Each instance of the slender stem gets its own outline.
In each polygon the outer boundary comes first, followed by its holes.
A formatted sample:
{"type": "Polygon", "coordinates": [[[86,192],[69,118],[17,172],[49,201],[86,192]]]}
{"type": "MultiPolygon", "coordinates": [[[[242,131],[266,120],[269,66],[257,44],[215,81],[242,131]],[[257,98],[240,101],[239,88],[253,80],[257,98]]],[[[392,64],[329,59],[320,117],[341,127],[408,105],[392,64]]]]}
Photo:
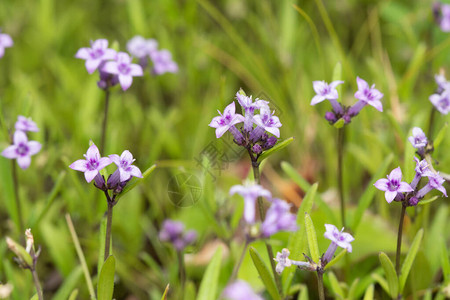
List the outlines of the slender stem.
{"type": "Polygon", "coordinates": [[[429,120],[428,133],[427,135],[428,139],[432,139],[432,136],[434,127],[434,123],[436,111],[437,110],[433,107],[432,107],[429,120]]]}
{"type": "Polygon", "coordinates": [[[18,179],[16,162],[13,160],[11,160],[12,168],[12,173],[14,189],[15,197],[15,202],[18,216],[19,226],[19,232],[22,233],[24,232],[24,226],[22,214],[21,204],[18,187],[19,187],[18,179]]]}
{"type": "Polygon", "coordinates": [[[43,294],[39,279],[38,275],[34,266],[33,269],[31,269],[33,279],[36,290],[38,297],[39,300],[43,300],[43,294]]]}
{"type": "MultiPolygon", "coordinates": [[[[108,200],[107,219],[105,242],[105,247],[104,262],[108,258],[110,254],[111,234],[112,217],[113,213],[113,209],[114,203],[108,200]]],[[[107,191],[104,192],[107,193],[107,191]]]]}
{"type": "Polygon", "coordinates": [[[102,126],[101,141],[100,148],[100,152],[103,153],[104,151],[106,136],[107,125],[108,117],[109,103],[109,99],[110,93],[109,88],[106,88],[105,93],[105,98],[104,117],[102,126]]]}
{"type": "Polygon", "coordinates": [[[317,271],[318,283],[318,289],[319,299],[321,300],[325,300],[325,293],[323,281],[323,272],[319,270],[317,271]]]}
{"type": "Polygon", "coordinates": [[[184,291],[186,279],[186,274],[184,260],[184,255],[183,250],[179,250],[181,251],[177,251],[177,256],[179,269],[180,283],[181,287],[181,291],[180,296],[181,294],[183,299],[184,297],[184,291]]]}
{"type": "Polygon", "coordinates": [[[337,144],[338,152],[338,166],[337,171],[338,187],[340,199],[341,216],[342,226],[346,228],[345,215],[345,203],[344,199],[343,182],[343,155],[344,137],[344,133],[345,135],[344,128],[346,127],[343,127],[339,129],[338,130],[337,144]]]}
{"type": "Polygon", "coordinates": [[[235,265],[231,276],[230,275],[229,283],[232,283],[236,278],[240,267],[242,263],[246,253],[249,244],[249,240],[247,237],[241,254],[241,255],[237,264],[235,265]]]}
{"type": "Polygon", "coordinates": [[[400,263],[401,249],[402,235],[404,218],[406,210],[406,204],[402,203],[402,208],[399,225],[397,240],[396,262],[396,271],[398,276],[400,276],[400,263]]]}

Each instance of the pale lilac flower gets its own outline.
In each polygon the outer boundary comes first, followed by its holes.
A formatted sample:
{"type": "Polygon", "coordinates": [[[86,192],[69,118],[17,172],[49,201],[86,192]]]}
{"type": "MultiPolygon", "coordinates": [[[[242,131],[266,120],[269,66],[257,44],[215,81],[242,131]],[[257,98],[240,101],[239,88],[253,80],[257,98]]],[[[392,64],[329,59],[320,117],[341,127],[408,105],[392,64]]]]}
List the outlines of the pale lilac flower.
{"type": "Polygon", "coordinates": [[[10,35],[4,33],[0,33],[0,57],[1,59],[4,55],[5,48],[8,48],[13,46],[13,41],[10,35]]]}
{"type": "Polygon", "coordinates": [[[414,127],[412,131],[412,137],[411,135],[408,139],[414,148],[419,149],[419,150],[424,149],[427,145],[428,143],[427,138],[425,134],[422,129],[418,127],[414,127]]]}
{"type": "Polygon", "coordinates": [[[271,200],[271,193],[260,185],[253,183],[254,184],[238,185],[231,187],[230,191],[230,195],[237,193],[244,198],[244,217],[245,221],[249,224],[255,224],[255,204],[258,197],[264,197],[269,200],[271,200]]]}
{"type": "Polygon", "coordinates": [[[253,103],[252,96],[248,97],[241,91],[241,90],[236,93],[236,98],[241,106],[245,113],[244,128],[245,131],[250,132],[253,128],[253,119],[254,113],[256,109],[260,109],[263,107],[268,106],[269,101],[259,100],[257,97],[253,103]]]}
{"type": "Polygon", "coordinates": [[[338,93],[336,89],[337,86],[344,83],[344,81],[334,81],[329,84],[324,81],[313,81],[313,88],[316,94],[312,99],[310,104],[315,105],[325,100],[329,100],[333,108],[336,113],[343,113],[342,107],[337,101],[338,97],[339,97],[338,93]]]}
{"type": "Polygon", "coordinates": [[[187,246],[195,242],[197,238],[197,232],[194,230],[190,230],[185,233],[185,227],[182,222],[169,220],[165,220],[162,225],[162,229],[159,233],[160,240],[164,242],[168,242],[172,243],[177,251],[181,251],[187,246]]]}
{"type": "Polygon", "coordinates": [[[13,141],[13,145],[8,146],[1,154],[3,156],[10,159],[17,159],[17,162],[20,168],[24,169],[28,168],[31,162],[31,156],[37,154],[40,150],[42,146],[39,142],[35,141],[28,141],[26,134],[22,131],[18,130],[14,132],[13,141]]]}
{"type": "Polygon", "coordinates": [[[340,231],[337,228],[337,227],[331,224],[325,224],[326,230],[324,237],[331,240],[331,243],[323,257],[323,261],[326,263],[330,262],[338,246],[347,250],[350,254],[352,251],[352,247],[350,243],[354,241],[354,237],[350,233],[343,232],[344,228],[340,231]]]}
{"type": "Polygon", "coordinates": [[[446,90],[450,88],[450,82],[446,80],[445,76],[442,74],[436,74],[435,77],[435,81],[438,86],[438,94],[442,93],[445,89],[446,90]]]}
{"type": "Polygon", "coordinates": [[[132,85],[133,77],[138,76],[143,76],[143,71],[141,66],[137,64],[133,64],[132,60],[128,54],[124,52],[119,52],[115,61],[109,61],[104,64],[102,71],[112,74],[117,75],[121,86],[124,91],[128,89],[132,85]]]}
{"type": "Polygon", "coordinates": [[[424,159],[420,161],[417,157],[413,157],[416,162],[415,173],[416,171],[415,176],[413,180],[410,185],[415,190],[421,178],[424,177],[433,176],[433,172],[429,170],[428,166],[428,162],[424,159]]]}
{"type": "MultiPolygon", "coordinates": [[[[272,134],[278,138],[280,137],[280,132],[279,127],[283,126],[282,125],[278,117],[274,116],[273,113],[275,112],[271,112],[269,106],[265,106],[260,109],[260,113],[261,114],[254,116],[254,121],[257,126],[272,134]]],[[[255,136],[251,137],[250,138],[254,141],[258,140],[261,136],[260,134],[259,136],[255,136]]],[[[258,129],[259,128],[255,128],[254,131],[258,129]]]]}
{"type": "Polygon", "coordinates": [[[120,181],[123,182],[131,178],[132,176],[141,178],[143,177],[141,172],[139,168],[133,165],[132,165],[135,160],[134,158],[133,160],[133,155],[128,150],[124,150],[120,157],[116,154],[109,155],[110,160],[117,165],[120,175],[120,181]]]}
{"type": "Polygon", "coordinates": [[[439,22],[440,27],[443,32],[450,32],[450,5],[446,4],[441,4],[440,7],[440,13],[441,11],[439,22]]]}
{"type": "Polygon", "coordinates": [[[91,48],[80,48],[77,52],[75,56],[77,58],[86,60],[85,65],[87,70],[90,75],[105,61],[115,59],[116,55],[116,51],[108,48],[108,41],[105,39],[99,39],[91,43],[91,48]]]}
{"type": "Polygon", "coordinates": [[[264,221],[261,226],[262,236],[267,238],[276,233],[280,231],[296,231],[298,228],[296,220],[297,219],[296,215],[290,212],[291,205],[284,201],[279,199],[273,199],[273,203],[268,210],[264,221]]]}
{"type": "Polygon", "coordinates": [[[158,42],[154,39],[146,39],[141,36],[135,36],[127,42],[127,49],[130,54],[135,57],[139,59],[145,58],[150,55],[153,51],[157,50],[158,44],[158,42]]]}
{"type": "Polygon", "coordinates": [[[277,256],[273,259],[277,262],[276,268],[276,272],[279,274],[281,274],[284,269],[284,268],[289,267],[292,265],[292,261],[288,258],[290,254],[290,252],[287,248],[283,248],[281,253],[279,252],[277,252],[277,256]]]}
{"type": "Polygon", "coordinates": [[[430,102],[434,105],[437,110],[443,114],[446,115],[450,112],[450,89],[446,89],[448,90],[444,90],[441,94],[432,94],[429,98],[430,102]]]}
{"type": "Polygon", "coordinates": [[[412,192],[413,188],[407,183],[401,181],[402,177],[402,173],[400,167],[399,167],[391,171],[391,172],[387,177],[387,179],[381,179],[377,180],[374,184],[375,187],[380,190],[385,191],[385,197],[387,202],[390,203],[394,200],[398,193],[408,192],[412,192]]]}
{"type": "Polygon", "coordinates": [[[27,118],[23,116],[19,115],[18,118],[17,122],[15,124],[15,129],[18,130],[25,132],[29,131],[32,132],[38,132],[39,130],[35,122],[33,122],[31,118],[27,118]]]}
{"type": "Polygon", "coordinates": [[[421,189],[419,191],[416,195],[418,199],[422,198],[429,192],[434,189],[436,189],[443,193],[445,197],[447,197],[447,193],[445,188],[443,187],[443,183],[446,181],[437,173],[438,174],[433,173],[432,175],[428,176],[429,182],[421,189]]]}
{"type": "Polygon", "coordinates": [[[236,141],[241,141],[244,139],[241,133],[236,129],[235,125],[244,121],[244,116],[235,113],[235,102],[230,103],[225,109],[223,115],[218,109],[219,116],[213,118],[209,125],[211,127],[216,129],[216,138],[220,138],[225,132],[230,131],[233,135],[236,141]]]}
{"type": "Polygon", "coordinates": [[[244,281],[240,280],[238,280],[233,283],[229,284],[224,290],[222,294],[223,298],[229,300],[262,300],[264,299],[253,291],[249,284],[244,281]]]}
{"type": "Polygon", "coordinates": [[[382,112],[383,110],[382,104],[380,100],[384,96],[379,90],[375,89],[375,83],[370,87],[366,81],[358,77],[357,78],[358,91],[354,95],[359,101],[355,105],[350,108],[349,112],[350,116],[357,115],[362,108],[367,104],[375,107],[378,111],[382,112]]]}
{"type": "Polygon", "coordinates": [[[87,159],[81,159],[76,161],[69,166],[72,169],[79,171],[84,172],[85,178],[88,183],[92,181],[99,173],[99,171],[106,167],[108,165],[112,163],[111,159],[107,157],[101,157],[98,149],[96,145],[92,144],[88,149],[86,154],[82,155],[87,159]]]}
{"type": "Polygon", "coordinates": [[[150,57],[153,63],[153,73],[157,75],[159,75],[163,74],[167,72],[174,73],[178,72],[178,65],[172,60],[172,56],[170,52],[170,51],[164,49],[159,51],[154,51],[150,53],[150,57]]]}

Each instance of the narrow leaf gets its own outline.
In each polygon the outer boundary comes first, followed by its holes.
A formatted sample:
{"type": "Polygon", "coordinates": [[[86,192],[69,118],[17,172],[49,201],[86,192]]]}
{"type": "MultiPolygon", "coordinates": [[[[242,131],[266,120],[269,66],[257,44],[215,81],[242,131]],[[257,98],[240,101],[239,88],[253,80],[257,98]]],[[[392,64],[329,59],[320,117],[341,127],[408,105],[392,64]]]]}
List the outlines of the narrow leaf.
{"type": "Polygon", "coordinates": [[[78,289],[74,289],[76,290],[73,290],[69,297],[66,299],[71,300],[76,300],[79,292],[78,289]]]}
{"type": "Polygon", "coordinates": [[[161,300],[167,300],[167,292],[168,294],[170,284],[167,284],[167,285],[163,294],[161,298],[161,300]]]}
{"type": "MultiPolygon", "coordinates": [[[[436,137],[433,143],[434,150],[435,149],[437,149],[443,140],[445,136],[448,125],[448,123],[445,123],[443,127],[441,128],[436,137]]],[[[433,138],[431,137],[430,137],[428,138],[433,138]]]]}
{"type": "Polygon", "coordinates": [[[433,196],[432,198],[425,200],[420,200],[418,204],[419,205],[423,205],[428,204],[442,197],[438,196],[433,196]]]}
{"type": "Polygon", "coordinates": [[[363,300],[373,300],[374,298],[374,284],[371,284],[367,289],[364,295],[364,296],[363,300]]]}
{"type": "Polygon", "coordinates": [[[276,152],[283,149],[289,145],[294,139],[294,137],[291,137],[281,142],[278,142],[275,146],[268,150],[261,153],[261,154],[258,158],[259,163],[260,162],[276,152]]]}
{"type": "Polygon", "coordinates": [[[222,256],[222,247],[219,247],[216,251],[204,274],[203,278],[200,285],[197,300],[201,300],[216,299],[217,295],[218,280],[219,278],[221,264],[222,256]]]}
{"type": "Polygon", "coordinates": [[[347,252],[347,250],[345,249],[343,250],[337,255],[325,266],[324,270],[326,270],[338,262],[347,252]]]}
{"type": "Polygon", "coordinates": [[[116,201],[120,199],[122,196],[130,191],[145,180],[155,169],[157,167],[156,164],[154,164],[145,171],[143,173],[143,178],[141,178],[133,177],[130,182],[126,185],[122,192],[116,196],[116,201]]]}
{"type": "Polygon", "coordinates": [[[374,274],[371,274],[371,277],[382,287],[385,292],[389,294],[389,289],[388,282],[380,275],[376,273],[372,273],[374,274]]]}
{"type": "Polygon", "coordinates": [[[450,264],[448,252],[445,241],[441,236],[440,241],[441,253],[441,261],[442,269],[444,280],[444,282],[448,282],[450,279],[450,264]]]}
{"type": "Polygon", "coordinates": [[[331,287],[331,289],[335,295],[336,297],[337,295],[339,299],[343,299],[344,297],[344,293],[340,285],[338,280],[334,274],[333,272],[329,272],[328,275],[331,287]]]}
{"type": "Polygon", "coordinates": [[[411,268],[421,243],[423,235],[423,229],[420,229],[417,233],[412,243],[405,259],[402,265],[401,272],[401,274],[399,278],[399,292],[402,293],[405,284],[411,268]]]}
{"type": "Polygon", "coordinates": [[[104,215],[101,220],[100,224],[99,237],[98,255],[97,268],[97,272],[100,273],[100,271],[105,260],[104,257],[105,249],[105,245],[106,227],[107,219],[106,215],[104,215]]]}
{"type": "Polygon", "coordinates": [[[115,259],[113,255],[110,255],[104,263],[101,270],[98,283],[97,290],[98,300],[111,300],[113,296],[114,286],[115,264],[115,259]]]}
{"type": "Polygon", "coordinates": [[[379,259],[384,270],[388,285],[389,289],[389,293],[392,298],[397,298],[397,297],[399,293],[399,281],[394,267],[391,261],[387,255],[383,252],[380,252],[379,257],[379,259]]]}
{"type": "Polygon", "coordinates": [[[250,250],[250,255],[259,275],[267,290],[273,299],[278,299],[282,298],[280,296],[273,277],[269,269],[262,259],[261,257],[254,247],[250,247],[249,252],[250,250]]]}
{"type": "Polygon", "coordinates": [[[352,283],[349,289],[347,297],[348,300],[357,299],[356,294],[357,287],[360,280],[358,279],[360,278],[356,278],[352,283]]]}
{"type": "Polygon", "coordinates": [[[313,222],[310,216],[306,212],[305,217],[305,222],[306,232],[310,253],[312,260],[318,264],[320,256],[319,251],[317,240],[316,230],[315,230],[313,222]]]}
{"type": "Polygon", "coordinates": [[[298,296],[297,300],[308,300],[309,298],[308,291],[308,287],[305,285],[304,287],[303,285],[298,296]]]}

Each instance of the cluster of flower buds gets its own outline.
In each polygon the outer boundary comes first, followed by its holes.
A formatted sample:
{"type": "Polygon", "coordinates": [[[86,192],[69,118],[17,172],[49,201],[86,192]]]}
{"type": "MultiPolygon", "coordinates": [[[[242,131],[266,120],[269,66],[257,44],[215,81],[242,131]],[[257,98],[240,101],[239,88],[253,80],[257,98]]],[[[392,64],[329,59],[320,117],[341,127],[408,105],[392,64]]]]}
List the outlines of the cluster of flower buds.
{"type": "Polygon", "coordinates": [[[182,222],[169,220],[165,220],[162,225],[162,229],[159,233],[159,237],[161,241],[166,242],[170,242],[174,246],[177,251],[181,251],[187,247],[187,246],[192,244],[196,241],[197,237],[197,232],[194,230],[185,231],[185,227],[182,222]]]}
{"type": "Polygon", "coordinates": [[[96,187],[104,191],[112,190],[114,194],[119,194],[123,189],[132,177],[143,178],[142,174],[139,168],[133,165],[132,165],[135,160],[130,152],[126,149],[120,156],[116,154],[109,155],[108,157],[101,157],[98,148],[93,142],[84,155],[85,159],[81,159],[76,161],[69,166],[71,168],[78,171],[84,172],[85,178],[89,184],[93,179],[96,187]],[[105,183],[105,178],[100,174],[100,170],[113,163],[118,167],[113,174],[109,175],[107,180],[105,183]]]}
{"type": "Polygon", "coordinates": [[[39,142],[35,141],[30,141],[28,140],[26,132],[38,132],[39,130],[35,122],[32,121],[31,118],[27,118],[23,116],[18,116],[18,120],[15,124],[15,130],[13,137],[13,144],[7,147],[1,154],[3,156],[10,159],[17,159],[17,162],[20,168],[26,169],[30,166],[31,162],[31,156],[36,154],[40,151],[42,146],[39,142]]]}
{"type": "Polygon", "coordinates": [[[247,224],[256,226],[255,205],[258,197],[263,197],[272,203],[266,214],[265,219],[255,231],[250,230],[249,235],[250,238],[267,238],[280,231],[294,231],[298,229],[296,221],[296,215],[290,212],[291,205],[281,199],[273,198],[270,192],[257,184],[248,184],[244,185],[235,185],[230,190],[230,196],[236,193],[240,195],[244,198],[244,219],[247,224]]]}
{"type": "Polygon", "coordinates": [[[31,232],[31,229],[27,229],[25,232],[26,244],[26,248],[16,242],[9,237],[6,237],[6,242],[9,249],[17,256],[15,259],[19,266],[26,269],[34,270],[36,265],[37,260],[40,254],[40,246],[38,250],[39,251],[35,251],[34,244],[34,238],[31,232]]]}
{"type": "Polygon", "coordinates": [[[4,33],[0,33],[0,58],[2,58],[4,56],[5,48],[8,48],[13,46],[13,41],[10,35],[4,33]]]}
{"type": "Polygon", "coordinates": [[[352,251],[352,247],[350,243],[354,240],[353,236],[348,233],[338,230],[337,227],[331,224],[325,224],[326,230],[325,235],[324,233],[325,238],[330,239],[331,242],[326,252],[322,256],[319,262],[315,262],[310,258],[305,255],[305,258],[309,261],[297,261],[289,259],[290,252],[288,249],[284,248],[281,253],[279,251],[274,259],[277,263],[276,267],[276,271],[280,274],[287,267],[294,265],[301,269],[311,271],[318,271],[323,269],[333,258],[338,246],[347,250],[350,254],[352,251]]]}
{"type": "MultiPolygon", "coordinates": [[[[446,115],[450,112],[450,82],[446,80],[445,76],[442,74],[435,75],[435,80],[438,86],[436,92],[429,97],[430,101],[439,112],[446,115]]],[[[449,21],[448,19],[449,27],[450,32],[450,5],[446,5],[449,7],[449,21]]]]}
{"type": "Polygon", "coordinates": [[[165,73],[174,73],[178,72],[178,65],[172,60],[172,56],[170,51],[165,49],[158,50],[158,42],[154,39],[146,39],[141,36],[136,36],[127,42],[127,49],[130,54],[136,58],[139,59],[139,63],[144,70],[147,67],[149,60],[152,62],[152,73],[156,75],[161,75],[165,73]]]}
{"type": "Polygon", "coordinates": [[[436,22],[439,26],[443,32],[450,32],[450,5],[448,4],[444,4],[439,2],[435,2],[433,6],[433,14],[436,22]]]}
{"type": "Polygon", "coordinates": [[[402,171],[399,167],[391,171],[391,172],[387,177],[387,179],[378,179],[373,185],[378,189],[385,192],[385,198],[388,203],[394,201],[402,202],[409,206],[415,206],[426,194],[435,189],[443,193],[446,198],[447,196],[446,190],[443,185],[445,181],[441,176],[430,167],[428,162],[424,157],[428,144],[428,140],[423,131],[416,126],[413,130],[413,136],[409,137],[409,140],[413,146],[417,149],[417,153],[421,156],[421,160],[415,157],[414,159],[416,163],[414,180],[409,184],[406,182],[402,181],[402,171]],[[419,189],[419,183],[423,177],[428,177],[428,182],[426,185],[419,189]]]}
{"type": "Polygon", "coordinates": [[[359,100],[351,107],[347,107],[336,101],[339,97],[336,87],[339,85],[344,83],[344,81],[334,81],[328,84],[324,81],[313,81],[313,87],[316,94],[311,101],[311,105],[314,105],[325,100],[329,100],[332,106],[332,111],[325,113],[325,119],[333,125],[340,119],[344,120],[344,124],[350,123],[352,118],[359,114],[362,108],[367,105],[371,105],[381,112],[383,111],[381,100],[383,95],[379,90],[375,89],[375,85],[370,86],[366,81],[358,77],[357,78],[358,91],[355,92],[354,97],[359,100]]]}
{"type": "Polygon", "coordinates": [[[234,101],[225,108],[223,114],[218,111],[220,116],[214,117],[209,125],[211,127],[216,128],[216,137],[220,138],[225,132],[229,131],[233,135],[235,143],[246,148],[257,156],[263,151],[271,148],[276,144],[277,140],[280,136],[280,131],[279,129],[282,125],[278,117],[274,116],[274,111],[272,112],[269,106],[269,102],[256,98],[254,102],[251,95],[249,98],[241,88],[236,94],[236,98],[241,106],[244,116],[240,114],[236,113],[236,109],[234,101]],[[243,123],[243,127],[235,128],[238,123],[243,123]],[[269,137],[268,133],[274,135],[269,137]],[[258,110],[259,114],[255,114],[258,110]]]}

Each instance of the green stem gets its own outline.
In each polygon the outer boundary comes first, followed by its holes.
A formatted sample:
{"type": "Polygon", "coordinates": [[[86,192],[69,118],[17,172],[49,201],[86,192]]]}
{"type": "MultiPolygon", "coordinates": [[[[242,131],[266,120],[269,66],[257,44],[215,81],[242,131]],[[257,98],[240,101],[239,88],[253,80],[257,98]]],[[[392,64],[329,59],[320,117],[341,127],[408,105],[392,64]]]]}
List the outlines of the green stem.
{"type": "Polygon", "coordinates": [[[40,284],[38,275],[36,271],[35,266],[31,270],[34,283],[38,297],[39,300],[43,300],[43,294],[42,289],[40,284]]]}
{"type": "Polygon", "coordinates": [[[230,277],[229,282],[230,283],[234,282],[237,277],[238,272],[241,265],[245,256],[249,243],[249,239],[247,237],[240,257],[238,262],[234,267],[232,274],[230,277]]]}
{"type": "MultiPolygon", "coordinates": [[[[112,217],[113,213],[113,209],[114,203],[108,199],[107,220],[106,230],[105,243],[105,247],[104,262],[109,257],[110,253],[111,235],[112,217]]],[[[107,193],[107,191],[104,192],[107,193]]]]}
{"type": "Polygon", "coordinates": [[[12,173],[14,189],[15,197],[15,202],[18,216],[19,228],[18,228],[20,233],[24,233],[24,226],[22,214],[21,204],[18,186],[19,188],[17,169],[16,162],[13,160],[11,160],[12,168],[12,173]]]}
{"type": "Polygon", "coordinates": [[[109,97],[110,95],[109,88],[106,88],[105,93],[105,99],[104,116],[103,120],[101,138],[100,149],[100,153],[103,153],[104,151],[106,137],[107,125],[108,118],[109,102],[109,97]]]}
{"type": "Polygon", "coordinates": [[[397,242],[396,261],[396,272],[399,277],[400,275],[400,265],[401,249],[402,235],[404,218],[406,211],[406,204],[402,203],[402,208],[399,225],[398,231],[397,242]]]}
{"type": "Polygon", "coordinates": [[[184,254],[182,249],[181,251],[177,251],[177,256],[179,269],[180,283],[181,287],[181,291],[180,295],[182,295],[181,299],[182,298],[184,298],[184,293],[186,278],[186,274],[184,260],[184,254]]]}
{"type": "Polygon", "coordinates": [[[339,129],[338,130],[337,144],[338,152],[338,160],[337,162],[338,166],[337,171],[338,187],[340,199],[341,219],[343,228],[344,227],[346,227],[345,216],[345,203],[344,199],[343,182],[343,158],[344,136],[344,127],[343,127],[339,129]]]}
{"type": "Polygon", "coordinates": [[[323,281],[323,271],[318,270],[317,272],[318,282],[318,289],[319,299],[321,300],[325,300],[325,293],[323,281]]]}

